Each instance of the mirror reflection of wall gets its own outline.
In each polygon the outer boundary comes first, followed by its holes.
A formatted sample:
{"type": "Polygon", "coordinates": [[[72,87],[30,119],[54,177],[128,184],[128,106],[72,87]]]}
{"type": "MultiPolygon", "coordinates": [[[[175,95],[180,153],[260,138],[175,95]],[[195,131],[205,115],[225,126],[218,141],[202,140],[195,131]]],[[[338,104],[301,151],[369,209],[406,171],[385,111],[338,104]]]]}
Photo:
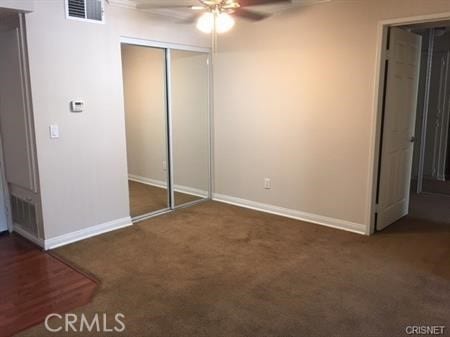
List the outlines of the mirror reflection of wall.
{"type": "Polygon", "coordinates": [[[209,123],[208,114],[209,110],[208,89],[209,82],[208,61],[208,54],[188,51],[171,50],[172,115],[173,137],[173,147],[174,187],[175,191],[174,198],[176,206],[208,197],[209,183],[209,123]]]}
{"type": "Polygon", "coordinates": [[[122,53],[124,96],[129,183],[130,211],[132,217],[138,216],[169,208],[167,185],[168,187],[167,152],[166,88],[165,50],[141,46],[122,44],[122,53]]]}
{"type": "Polygon", "coordinates": [[[417,32],[423,36],[422,65],[420,84],[416,126],[415,158],[413,168],[413,176],[417,178],[420,173],[420,151],[424,152],[423,169],[423,182],[421,191],[428,193],[450,194],[450,139],[449,135],[450,121],[450,77],[450,27],[440,27],[421,30],[417,32]],[[421,138],[422,131],[425,135],[424,142],[421,138]],[[428,101],[425,94],[428,89],[428,101]]]}
{"type": "Polygon", "coordinates": [[[429,180],[445,181],[445,169],[449,117],[448,102],[449,88],[447,84],[450,75],[449,70],[450,35],[446,29],[434,29],[434,39],[430,89],[429,108],[427,126],[425,166],[424,167],[424,177],[429,180]]]}

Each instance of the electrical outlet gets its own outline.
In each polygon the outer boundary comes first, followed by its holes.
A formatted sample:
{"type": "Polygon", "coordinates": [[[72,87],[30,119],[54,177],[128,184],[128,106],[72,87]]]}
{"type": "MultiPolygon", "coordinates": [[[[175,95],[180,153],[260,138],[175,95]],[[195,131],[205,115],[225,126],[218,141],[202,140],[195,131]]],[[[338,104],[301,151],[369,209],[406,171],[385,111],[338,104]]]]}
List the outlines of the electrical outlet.
{"type": "Polygon", "coordinates": [[[271,179],[269,178],[265,178],[264,181],[264,189],[271,189],[271,179]]]}
{"type": "Polygon", "coordinates": [[[167,161],[163,161],[162,164],[163,170],[166,171],[167,169],[167,161]]]}

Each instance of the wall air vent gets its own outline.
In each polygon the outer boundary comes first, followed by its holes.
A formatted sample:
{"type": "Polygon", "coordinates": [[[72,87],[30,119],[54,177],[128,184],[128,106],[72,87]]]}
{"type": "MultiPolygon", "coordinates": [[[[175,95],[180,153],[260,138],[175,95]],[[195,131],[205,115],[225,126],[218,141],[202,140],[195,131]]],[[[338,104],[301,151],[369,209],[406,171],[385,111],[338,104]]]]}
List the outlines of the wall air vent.
{"type": "Polygon", "coordinates": [[[32,202],[24,200],[16,196],[12,195],[11,196],[12,220],[14,224],[19,226],[30,234],[37,235],[37,226],[36,207],[32,202]]]}
{"type": "Polygon", "coordinates": [[[72,19],[94,22],[98,22],[102,23],[104,20],[104,4],[103,0],[66,0],[66,14],[67,18],[72,19]]]}

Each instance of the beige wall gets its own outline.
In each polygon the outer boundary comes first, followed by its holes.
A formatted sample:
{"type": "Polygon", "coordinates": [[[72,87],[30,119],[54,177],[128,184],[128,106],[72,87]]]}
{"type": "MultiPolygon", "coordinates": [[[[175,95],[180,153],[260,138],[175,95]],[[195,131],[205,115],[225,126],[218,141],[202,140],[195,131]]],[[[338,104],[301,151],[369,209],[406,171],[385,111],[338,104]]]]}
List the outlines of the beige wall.
{"type": "Polygon", "coordinates": [[[165,51],[160,49],[128,45],[122,45],[122,57],[124,88],[124,95],[126,123],[128,174],[165,183],[167,179],[167,172],[164,168],[163,162],[167,163],[166,110],[165,75],[165,51]]]}
{"type": "Polygon", "coordinates": [[[120,36],[194,45],[208,45],[208,39],[197,33],[194,27],[176,26],[142,12],[106,5],[105,24],[88,23],[65,19],[64,0],[40,0],[35,3],[35,12],[26,15],[27,28],[38,160],[41,187],[43,214],[46,239],[88,228],[96,225],[129,219],[129,197],[128,199],[124,108],[121,61],[120,36]],[[69,112],[69,102],[73,99],[83,99],[87,105],[83,113],[76,114],[69,112]],[[60,126],[60,138],[55,140],[49,138],[49,126],[52,122],[60,126]]]}
{"type": "MultiPolygon", "coordinates": [[[[374,89],[377,22],[382,19],[450,11],[450,1],[432,0],[364,0],[360,1],[337,1],[291,11],[257,24],[238,22],[234,30],[220,39],[220,53],[216,60],[215,75],[215,192],[367,225],[366,209],[369,203],[370,141],[374,130],[372,110],[374,97],[374,89]],[[272,190],[263,190],[263,177],[272,177],[272,190]]],[[[27,15],[27,23],[37,147],[46,239],[129,216],[128,201],[124,109],[119,36],[134,37],[195,45],[208,45],[207,37],[196,33],[194,27],[178,26],[161,21],[145,13],[106,6],[106,24],[89,24],[65,19],[63,0],[41,0],[35,3],[35,12],[27,15]],[[68,102],[76,97],[86,101],[86,111],[80,114],[69,113],[68,102]],[[53,123],[60,124],[61,139],[49,140],[48,126],[53,123]]]]}
{"type": "Polygon", "coordinates": [[[215,192],[303,212],[361,224],[367,232],[371,161],[371,138],[375,127],[373,123],[374,87],[376,72],[377,22],[384,19],[450,11],[450,1],[428,0],[362,0],[358,1],[339,1],[296,9],[259,23],[238,22],[233,31],[219,38],[220,53],[215,62],[215,192]],[[263,180],[266,176],[272,178],[272,190],[263,190],[263,180]]]}

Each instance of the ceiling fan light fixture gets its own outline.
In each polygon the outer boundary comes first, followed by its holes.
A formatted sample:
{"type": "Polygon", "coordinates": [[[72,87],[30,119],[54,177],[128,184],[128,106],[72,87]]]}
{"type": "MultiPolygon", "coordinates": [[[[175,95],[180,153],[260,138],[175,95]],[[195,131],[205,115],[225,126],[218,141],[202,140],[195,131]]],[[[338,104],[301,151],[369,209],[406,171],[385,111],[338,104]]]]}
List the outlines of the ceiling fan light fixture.
{"type": "Polygon", "coordinates": [[[198,18],[197,25],[196,24],[197,29],[204,33],[208,34],[212,32],[214,24],[214,14],[211,12],[206,12],[198,18]]]}
{"type": "Polygon", "coordinates": [[[199,17],[197,24],[197,29],[205,33],[211,33],[214,28],[214,21],[215,19],[217,33],[223,33],[227,32],[232,29],[235,24],[235,19],[227,13],[221,12],[223,13],[216,14],[212,12],[208,12],[199,17]]]}
{"type": "Polygon", "coordinates": [[[218,33],[225,33],[229,31],[234,27],[235,23],[235,21],[233,17],[227,13],[224,13],[224,12],[219,14],[216,18],[216,28],[218,33]]]}

